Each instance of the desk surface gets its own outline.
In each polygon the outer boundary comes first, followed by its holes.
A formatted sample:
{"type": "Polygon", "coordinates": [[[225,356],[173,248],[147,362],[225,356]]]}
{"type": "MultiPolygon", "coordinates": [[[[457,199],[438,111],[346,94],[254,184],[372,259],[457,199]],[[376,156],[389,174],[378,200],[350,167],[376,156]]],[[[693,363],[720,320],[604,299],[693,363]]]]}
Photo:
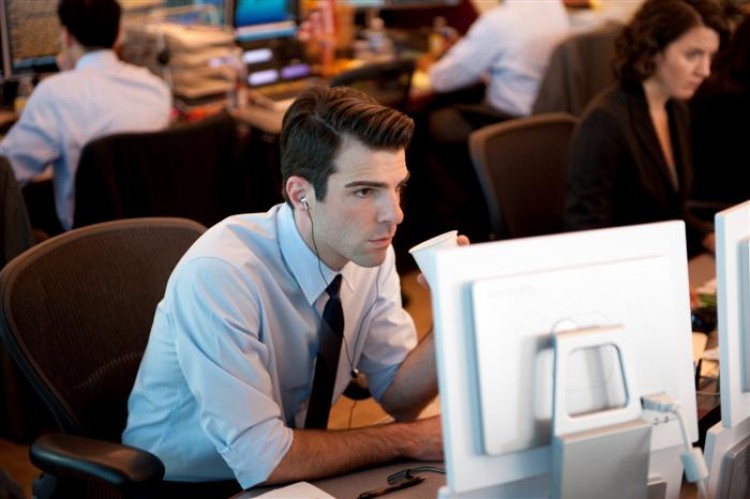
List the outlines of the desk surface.
{"type": "Polygon", "coordinates": [[[697,288],[716,276],[716,266],[715,257],[711,254],[707,253],[703,253],[690,259],[688,263],[688,270],[690,286],[693,288],[697,288]]]}
{"type": "MultiPolygon", "coordinates": [[[[320,489],[337,498],[355,498],[363,492],[387,486],[387,477],[392,474],[407,469],[428,465],[443,468],[443,463],[430,463],[409,461],[372,468],[332,478],[310,482],[320,489]]],[[[384,496],[388,499],[402,499],[419,497],[432,498],[437,497],[439,488],[445,484],[445,476],[434,472],[416,473],[426,480],[412,487],[398,491],[391,492],[384,496]]],[[[236,495],[231,499],[247,499],[256,497],[271,490],[271,487],[248,490],[236,495]]]]}

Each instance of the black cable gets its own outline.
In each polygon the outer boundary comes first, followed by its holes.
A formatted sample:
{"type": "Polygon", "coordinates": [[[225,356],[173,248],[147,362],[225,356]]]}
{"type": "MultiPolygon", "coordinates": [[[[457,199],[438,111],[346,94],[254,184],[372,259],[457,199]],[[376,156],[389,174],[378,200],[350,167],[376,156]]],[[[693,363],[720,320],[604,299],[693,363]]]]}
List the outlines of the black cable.
{"type": "Polygon", "coordinates": [[[445,475],[445,469],[440,467],[434,466],[427,465],[423,466],[419,466],[398,471],[392,474],[387,477],[387,482],[390,486],[401,482],[410,480],[415,478],[417,473],[431,472],[445,475]]]}

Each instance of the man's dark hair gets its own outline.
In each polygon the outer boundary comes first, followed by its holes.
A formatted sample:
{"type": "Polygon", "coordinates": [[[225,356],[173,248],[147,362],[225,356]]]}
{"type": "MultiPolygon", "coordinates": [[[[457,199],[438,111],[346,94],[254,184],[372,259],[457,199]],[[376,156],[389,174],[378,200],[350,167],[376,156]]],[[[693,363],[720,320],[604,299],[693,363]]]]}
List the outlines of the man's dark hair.
{"type": "Polygon", "coordinates": [[[719,36],[722,48],[726,42],[729,31],[722,9],[715,0],[646,0],[636,13],[632,21],[626,26],[616,42],[616,54],[615,67],[618,77],[623,80],[644,81],[654,74],[655,68],[654,57],[670,44],[694,27],[704,26],[716,32],[719,36]]]}
{"type": "Polygon", "coordinates": [[[60,22],[77,41],[88,50],[95,49],[109,49],[113,47],[117,39],[121,14],[121,8],[117,0],[60,0],[58,7],[58,15],[60,22]]]}
{"type": "Polygon", "coordinates": [[[325,200],[328,177],[335,172],[334,159],[345,138],[352,138],[374,150],[399,150],[408,146],[414,130],[413,120],[404,114],[391,108],[381,105],[371,96],[349,87],[314,87],[305,91],[297,98],[284,115],[280,140],[281,154],[282,194],[289,203],[285,188],[287,179],[295,175],[306,179],[314,186],[317,200],[325,200]]]}

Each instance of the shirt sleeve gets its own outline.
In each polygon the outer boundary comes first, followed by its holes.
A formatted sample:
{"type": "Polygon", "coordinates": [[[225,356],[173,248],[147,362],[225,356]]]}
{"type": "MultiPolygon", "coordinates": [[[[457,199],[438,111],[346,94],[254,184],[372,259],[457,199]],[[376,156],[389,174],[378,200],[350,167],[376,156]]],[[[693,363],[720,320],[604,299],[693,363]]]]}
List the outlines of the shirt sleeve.
{"type": "Polygon", "coordinates": [[[12,166],[19,184],[23,185],[33,178],[42,173],[47,166],[60,158],[62,154],[62,141],[60,131],[60,120],[56,118],[55,113],[54,97],[49,87],[42,82],[37,87],[31,95],[18,121],[0,143],[0,154],[8,158],[12,166]]]}
{"type": "Polygon", "coordinates": [[[378,296],[372,311],[367,337],[359,363],[359,368],[366,374],[369,388],[375,400],[380,401],[407,355],[417,344],[416,328],[412,318],[402,306],[400,280],[395,265],[395,255],[391,249],[383,265],[378,281],[378,296]]]}
{"type": "Polygon", "coordinates": [[[453,45],[441,59],[429,68],[430,85],[435,91],[442,92],[451,91],[475,83],[480,80],[483,75],[489,71],[493,64],[502,54],[503,44],[499,37],[501,31],[491,25],[488,18],[480,17],[471,27],[465,36],[453,45]]]}
{"type": "Polygon", "coordinates": [[[269,349],[260,341],[260,305],[257,291],[249,278],[227,263],[211,258],[199,258],[182,267],[174,283],[174,329],[177,357],[191,392],[198,402],[200,425],[245,489],[265,480],[275,468],[291,446],[294,432],[284,424],[281,410],[273,397],[273,386],[267,365],[271,362],[269,349]]]}

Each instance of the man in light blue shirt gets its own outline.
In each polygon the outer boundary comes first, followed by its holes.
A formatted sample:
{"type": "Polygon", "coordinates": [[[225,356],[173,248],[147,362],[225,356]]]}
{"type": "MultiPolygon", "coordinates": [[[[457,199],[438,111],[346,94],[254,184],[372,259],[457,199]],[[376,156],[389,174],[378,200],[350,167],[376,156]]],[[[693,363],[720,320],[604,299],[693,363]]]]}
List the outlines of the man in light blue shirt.
{"type": "Polygon", "coordinates": [[[116,0],[61,0],[58,6],[58,14],[62,26],[61,41],[62,50],[58,58],[58,64],[63,71],[42,80],[34,90],[23,110],[19,120],[0,143],[0,154],[7,157],[20,184],[24,185],[41,174],[51,165],[52,169],[56,213],[63,230],[72,228],[74,214],[75,178],[81,151],[85,144],[94,139],[117,132],[160,130],[169,124],[172,103],[170,90],[165,82],[145,69],[121,62],[112,49],[118,37],[121,9],[116,0]]]}
{"type": "Polygon", "coordinates": [[[232,216],[208,230],[185,255],[174,270],[156,314],[150,338],[129,402],[129,419],[122,441],[157,454],[166,465],[166,480],[188,482],[236,479],[243,488],[324,477],[402,457],[431,460],[443,458],[439,418],[415,419],[437,393],[433,338],[429,334],[418,346],[414,323],[402,306],[392,241],[403,214],[400,207],[401,192],[408,177],[404,153],[413,132],[413,120],[348,87],[310,89],[297,98],[285,115],[280,142],[285,203],[265,213],[232,216]],[[327,299],[326,288],[336,275],[342,275],[341,297],[345,326],[332,401],[341,395],[356,369],[366,374],[373,397],[398,421],[391,424],[346,431],[303,429],[312,384],[322,311],[327,299]]]}

